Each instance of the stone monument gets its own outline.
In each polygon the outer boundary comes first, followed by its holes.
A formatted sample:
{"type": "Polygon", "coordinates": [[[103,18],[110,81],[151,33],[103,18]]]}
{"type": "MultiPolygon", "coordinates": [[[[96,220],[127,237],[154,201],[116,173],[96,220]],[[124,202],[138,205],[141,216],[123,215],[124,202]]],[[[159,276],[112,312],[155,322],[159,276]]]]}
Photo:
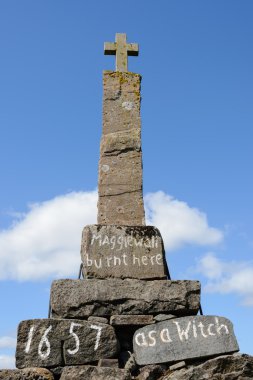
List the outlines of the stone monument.
{"type": "Polygon", "coordinates": [[[50,299],[51,307],[49,318],[22,321],[19,326],[16,359],[17,370],[0,370],[0,380],[99,380],[196,379],[200,380],[209,378],[232,379],[253,378],[253,358],[246,355],[233,354],[239,350],[231,322],[225,318],[217,316],[199,316],[200,304],[200,283],[196,281],[172,281],[169,276],[162,237],[156,226],[146,226],[143,201],[140,102],[140,75],[128,72],[127,55],[138,55],[138,45],[127,43],[126,34],[116,34],[116,43],[105,43],[105,54],[116,54],[116,71],[105,71],[103,79],[103,126],[100,151],[98,187],[99,191],[97,224],[85,226],[82,233],[81,252],[83,279],[74,280],[68,279],[57,280],[52,283],[50,299]]]}

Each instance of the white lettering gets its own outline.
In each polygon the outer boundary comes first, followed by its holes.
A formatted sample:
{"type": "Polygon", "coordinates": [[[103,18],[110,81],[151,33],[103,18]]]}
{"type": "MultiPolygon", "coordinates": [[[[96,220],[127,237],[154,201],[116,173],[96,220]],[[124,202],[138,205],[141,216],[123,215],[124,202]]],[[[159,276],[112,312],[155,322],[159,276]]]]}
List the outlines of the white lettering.
{"type": "Polygon", "coordinates": [[[30,349],[33,336],[34,328],[34,326],[32,326],[29,331],[27,343],[25,348],[25,352],[28,353],[29,353],[30,349]]]}
{"type": "Polygon", "coordinates": [[[216,330],[219,335],[221,334],[221,329],[225,329],[225,333],[228,334],[229,334],[229,331],[227,325],[223,324],[219,325],[219,320],[216,316],[215,318],[216,326],[216,330]]]}
{"type": "Polygon", "coordinates": [[[75,341],[75,348],[71,350],[72,349],[68,349],[67,352],[71,355],[72,355],[76,354],[79,350],[80,342],[78,337],[76,333],[73,332],[75,331],[73,331],[75,327],[80,327],[83,325],[76,323],[72,322],[70,326],[70,335],[72,335],[75,341]]]}
{"type": "Polygon", "coordinates": [[[168,328],[165,328],[161,330],[160,337],[162,342],[167,343],[172,342],[172,340],[171,340],[168,328]]]}
{"type": "Polygon", "coordinates": [[[217,334],[211,332],[211,327],[215,325],[213,324],[209,324],[207,331],[210,336],[213,335],[213,336],[217,334]]]}
{"type": "Polygon", "coordinates": [[[205,338],[206,338],[209,336],[205,334],[204,331],[204,326],[202,322],[201,321],[198,325],[199,329],[200,328],[202,336],[205,338]]]}
{"type": "Polygon", "coordinates": [[[125,265],[127,266],[128,265],[126,261],[127,256],[128,255],[124,254],[122,256],[124,264],[125,265]]]}
{"type": "Polygon", "coordinates": [[[147,256],[142,256],[142,264],[144,265],[148,265],[147,259],[148,260],[147,256]]]}
{"type": "Polygon", "coordinates": [[[116,250],[118,251],[122,250],[124,243],[124,237],[123,236],[119,236],[117,240],[118,245],[119,243],[119,248],[116,250]]]}
{"type": "Polygon", "coordinates": [[[157,256],[156,254],[156,263],[159,265],[163,265],[162,254],[158,254],[157,256]]]}
{"type": "Polygon", "coordinates": [[[155,332],[157,331],[153,330],[149,332],[148,335],[149,338],[152,343],[147,344],[150,346],[155,346],[156,344],[156,338],[151,335],[153,335],[157,333],[155,332]]]}
{"type": "Polygon", "coordinates": [[[109,257],[106,258],[107,262],[107,266],[110,267],[110,261],[114,258],[111,257],[107,258],[109,257]]]}
{"type": "Polygon", "coordinates": [[[193,320],[192,324],[193,322],[193,334],[194,338],[197,338],[198,334],[197,336],[197,330],[195,320],[193,320]]]}
{"type": "Polygon", "coordinates": [[[95,240],[99,240],[99,246],[101,246],[101,235],[97,235],[93,234],[92,236],[91,245],[93,245],[95,240]]]}
{"type": "Polygon", "coordinates": [[[119,265],[120,267],[121,263],[121,259],[118,257],[114,256],[114,263],[113,261],[114,266],[119,265]]]}
{"type": "Polygon", "coordinates": [[[136,333],[135,340],[135,341],[137,345],[142,347],[143,346],[148,346],[144,333],[138,333],[137,335],[136,333]],[[139,340],[141,337],[141,341],[139,340]]]}
{"type": "Polygon", "coordinates": [[[142,247],[143,243],[143,238],[142,238],[138,241],[135,239],[137,238],[134,239],[135,245],[135,246],[139,247],[137,246],[142,247]]]}
{"type": "Polygon", "coordinates": [[[106,234],[102,243],[102,245],[108,244],[109,246],[110,242],[109,239],[107,235],[106,234]]]}
{"type": "Polygon", "coordinates": [[[188,340],[188,336],[191,325],[191,321],[189,321],[186,329],[185,330],[181,329],[180,325],[178,321],[173,321],[173,323],[175,323],[177,327],[178,334],[181,341],[183,341],[185,337],[185,340],[188,340]]]}
{"type": "Polygon", "coordinates": [[[100,269],[102,266],[102,262],[101,257],[100,259],[96,260],[98,259],[94,259],[94,263],[96,268],[100,269]],[[97,262],[98,260],[98,264],[97,262]]]}
{"type": "Polygon", "coordinates": [[[43,335],[39,344],[38,351],[39,356],[43,359],[46,359],[50,354],[50,349],[51,351],[50,344],[50,343],[47,337],[48,333],[51,331],[52,327],[51,324],[46,330],[43,335]],[[43,346],[44,345],[46,346],[46,350],[42,350],[43,346]]]}
{"type": "Polygon", "coordinates": [[[91,267],[92,265],[93,261],[91,258],[90,260],[88,254],[86,254],[86,263],[87,267],[91,267]]]}
{"type": "Polygon", "coordinates": [[[116,236],[112,236],[110,240],[111,246],[112,251],[115,247],[116,241],[116,236]]]}
{"type": "Polygon", "coordinates": [[[98,349],[101,336],[102,327],[100,326],[95,325],[91,325],[90,328],[96,330],[97,330],[97,334],[95,343],[94,350],[95,352],[98,349]]]}
{"type": "Polygon", "coordinates": [[[139,258],[134,255],[133,256],[133,265],[137,264],[136,263],[137,260],[139,267],[140,265],[140,258],[139,258]]]}

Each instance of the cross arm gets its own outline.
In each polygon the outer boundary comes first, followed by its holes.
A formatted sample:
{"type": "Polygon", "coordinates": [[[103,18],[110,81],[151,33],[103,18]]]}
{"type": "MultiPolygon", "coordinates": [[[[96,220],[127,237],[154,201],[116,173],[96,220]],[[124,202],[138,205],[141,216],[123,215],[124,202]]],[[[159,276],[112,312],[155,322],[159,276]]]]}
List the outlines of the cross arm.
{"type": "Polygon", "coordinates": [[[129,43],[128,45],[127,43],[127,47],[128,55],[131,56],[138,56],[139,52],[139,47],[137,43],[129,43]]]}
{"type": "Polygon", "coordinates": [[[117,47],[116,48],[116,43],[105,42],[104,45],[104,54],[107,55],[115,55],[117,47]]]}

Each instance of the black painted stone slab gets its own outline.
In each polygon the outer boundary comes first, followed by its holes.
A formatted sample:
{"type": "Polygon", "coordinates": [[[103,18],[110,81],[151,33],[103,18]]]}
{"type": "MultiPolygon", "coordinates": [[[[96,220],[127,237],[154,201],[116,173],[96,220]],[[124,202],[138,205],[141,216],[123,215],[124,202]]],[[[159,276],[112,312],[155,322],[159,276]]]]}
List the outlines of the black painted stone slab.
{"type": "Polygon", "coordinates": [[[139,226],[95,225],[88,225],[83,229],[81,249],[81,254],[83,265],[83,273],[85,278],[108,278],[112,277],[117,278],[158,279],[167,279],[164,247],[162,238],[158,229],[152,226],[139,226]]]}
{"type": "Polygon", "coordinates": [[[141,365],[169,362],[173,362],[190,359],[208,357],[215,355],[235,352],[239,350],[238,344],[234,334],[232,323],[227,319],[223,317],[213,316],[190,316],[161,322],[154,325],[146,326],[136,331],[133,340],[133,345],[137,363],[141,365]]]}
{"type": "Polygon", "coordinates": [[[51,298],[52,316],[55,318],[73,318],[80,319],[88,317],[92,315],[103,316],[110,316],[114,314],[125,314],[129,315],[144,314],[154,315],[163,313],[174,314],[178,316],[193,315],[198,313],[200,302],[200,285],[199,281],[188,281],[152,280],[148,281],[133,279],[105,279],[71,280],[70,279],[53,281],[51,289],[51,298]]]}
{"type": "Polygon", "coordinates": [[[79,320],[34,319],[23,321],[19,324],[16,354],[16,365],[18,368],[33,367],[46,367],[44,368],[59,367],[65,365],[74,365],[90,363],[103,358],[110,358],[115,356],[118,351],[118,342],[113,327],[107,324],[95,323],[79,320]]]}

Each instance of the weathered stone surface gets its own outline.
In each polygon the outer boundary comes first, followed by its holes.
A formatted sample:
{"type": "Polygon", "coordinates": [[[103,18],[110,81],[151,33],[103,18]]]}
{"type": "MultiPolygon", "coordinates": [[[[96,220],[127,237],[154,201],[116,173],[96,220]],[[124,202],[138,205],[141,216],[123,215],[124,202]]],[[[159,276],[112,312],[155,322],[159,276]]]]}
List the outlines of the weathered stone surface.
{"type": "Polygon", "coordinates": [[[103,323],[107,324],[109,323],[107,318],[103,317],[94,316],[90,316],[89,318],[88,316],[88,321],[94,323],[103,323]]]}
{"type": "Polygon", "coordinates": [[[108,226],[96,225],[89,225],[84,228],[82,236],[81,254],[83,265],[83,271],[84,277],[107,278],[111,277],[120,278],[155,279],[164,279],[167,277],[164,247],[161,235],[158,229],[152,226],[120,226],[112,225],[108,226]]]}
{"type": "Polygon", "coordinates": [[[98,366],[101,367],[109,367],[118,368],[119,366],[119,364],[118,359],[100,359],[98,362],[98,366]]]}
{"type": "Polygon", "coordinates": [[[161,377],[165,372],[167,368],[165,365],[159,364],[157,365],[148,365],[141,368],[140,371],[139,375],[136,378],[136,380],[157,380],[161,378],[161,377]]]}
{"type": "Polygon", "coordinates": [[[0,380],[54,380],[53,374],[48,370],[43,368],[24,368],[26,369],[6,370],[0,370],[0,380]]]}
{"type": "Polygon", "coordinates": [[[180,370],[171,372],[160,379],[162,380],[199,380],[203,379],[208,380],[253,380],[253,357],[248,355],[242,354],[244,355],[231,355],[221,356],[207,361],[198,365],[192,365],[180,370]]]}
{"type": "Polygon", "coordinates": [[[142,365],[169,362],[174,362],[182,360],[200,358],[227,353],[236,352],[239,348],[233,330],[233,325],[229,320],[223,317],[211,316],[190,316],[166,321],[155,324],[151,326],[147,326],[137,330],[134,336],[133,345],[136,358],[137,364],[142,365]]]}
{"type": "Polygon", "coordinates": [[[100,149],[99,174],[98,188],[99,192],[98,209],[98,223],[107,225],[111,224],[124,225],[145,225],[145,219],[142,190],[142,163],[141,140],[140,103],[140,85],[141,79],[140,75],[132,73],[104,71],[103,80],[103,132],[100,149]]]}
{"type": "Polygon", "coordinates": [[[110,319],[110,324],[113,326],[143,326],[147,325],[152,324],[154,323],[153,316],[151,315],[112,315],[110,319]]]}
{"type": "Polygon", "coordinates": [[[60,380],[98,380],[131,380],[131,376],[129,371],[123,369],[111,368],[107,367],[85,366],[76,366],[72,367],[65,367],[61,376],[60,380]]]}
{"type": "Polygon", "coordinates": [[[157,322],[162,322],[160,321],[168,320],[176,318],[176,316],[172,314],[159,314],[155,316],[154,315],[154,320],[157,322]]]}
{"type": "Polygon", "coordinates": [[[177,363],[170,366],[169,369],[170,371],[174,371],[185,367],[186,365],[185,361],[179,361],[181,362],[177,362],[177,363]]]}
{"type": "Polygon", "coordinates": [[[110,316],[114,314],[126,314],[130,315],[139,314],[147,314],[172,313],[178,316],[198,314],[200,302],[200,283],[197,281],[180,281],[160,280],[148,281],[133,279],[109,279],[101,280],[92,279],[88,280],[57,280],[52,283],[51,292],[51,298],[52,316],[55,318],[85,318],[92,315],[103,316],[110,316]]]}
{"type": "Polygon", "coordinates": [[[66,365],[83,364],[93,362],[101,358],[110,358],[115,356],[118,351],[118,342],[113,327],[107,324],[95,323],[91,323],[86,321],[76,320],[36,319],[21,322],[18,329],[18,339],[16,353],[16,367],[21,368],[34,366],[47,368],[54,367],[59,367],[66,365]]]}

